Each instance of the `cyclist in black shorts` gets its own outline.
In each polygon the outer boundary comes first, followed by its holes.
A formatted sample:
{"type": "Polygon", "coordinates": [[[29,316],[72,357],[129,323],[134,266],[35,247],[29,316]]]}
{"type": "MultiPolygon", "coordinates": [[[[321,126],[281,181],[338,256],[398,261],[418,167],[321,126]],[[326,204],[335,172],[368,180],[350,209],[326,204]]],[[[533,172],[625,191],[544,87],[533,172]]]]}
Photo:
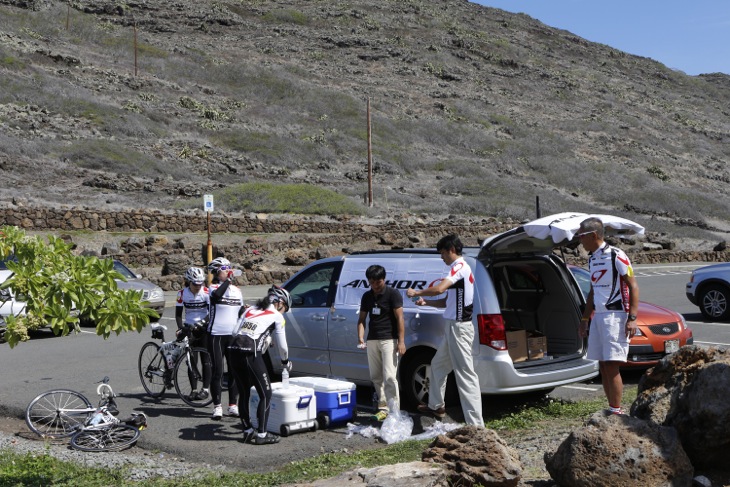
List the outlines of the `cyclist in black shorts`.
{"type": "MultiPolygon", "coordinates": [[[[243,303],[243,297],[240,289],[232,283],[234,276],[232,265],[228,260],[222,257],[218,257],[210,262],[208,267],[213,275],[213,282],[210,288],[210,317],[207,330],[208,334],[208,349],[213,362],[213,371],[211,385],[211,392],[213,400],[213,410],[212,419],[217,420],[222,419],[223,414],[222,403],[222,383],[224,372],[224,360],[227,361],[229,371],[233,368],[227,349],[237,325],[243,303]]],[[[228,390],[229,402],[227,411],[230,416],[239,416],[238,401],[238,391],[235,381],[230,381],[228,390]]]]}
{"type": "MultiPolygon", "coordinates": [[[[177,334],[179,340],[188,335],[190,347],[200,347],[207,348],[207,343],[205,327],[208,318],[210,301],[208,288],[204,286],[205,272],[200,267],[190,267],[185,274],[185,287],[177,293],[175,317],[178,329],[177,334]]],[[[203,364],[203,382],[201,390],[195,390],[197,386],[195,379],[191,377],[191,384],[194,389],[190,395],[191,400],[203,400],[209,398],[212,370],[212,366],[209,355],[203,355],[206,360],[203,364]]]]}
{"type": "Polygon", "coordinates": [[[278,435],[267,432],[267,426],[272,392],[270,379],[263,356],[271,342],[272,332],[275,336],[283,366],[290,372],[292,365],[288,358],[288,349],[285,332],[285,320],[283,314],[291,307],[291,297],[285,289],[273,285],[265,297],[259,300],[254,306],[247,308],[240,319],[231,344],[228,349],[231,355],[234,375],[240,391],[239,408],[241,413],[240,418],[244,428],[243,441],[258,445],[278,443],[280,439],[278,435]],[[255,387],[260,400],[257,411],[258,432],[255,431],[250,421],[249,400],[251,386],[255,387]]]}

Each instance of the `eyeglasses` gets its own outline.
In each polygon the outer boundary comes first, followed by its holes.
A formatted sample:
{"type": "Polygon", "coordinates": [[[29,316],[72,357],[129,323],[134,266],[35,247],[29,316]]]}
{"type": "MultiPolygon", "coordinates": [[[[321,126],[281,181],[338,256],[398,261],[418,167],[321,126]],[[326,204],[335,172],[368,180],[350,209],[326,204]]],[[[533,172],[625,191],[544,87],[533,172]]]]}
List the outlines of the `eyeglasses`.
{"type": "Polygon", "coordinates": [[[577,238],[581,238],[588,235],[595,233],[595,231],[589,231],[587,232],[579,233],[575,235],[577,238]]]}
{"type": "Polygon", "coordinates": [[[227,265],[223,265],[219,267],[220,270],[224,270],[223,271],[232,269],[232,266],[227,265]]]}

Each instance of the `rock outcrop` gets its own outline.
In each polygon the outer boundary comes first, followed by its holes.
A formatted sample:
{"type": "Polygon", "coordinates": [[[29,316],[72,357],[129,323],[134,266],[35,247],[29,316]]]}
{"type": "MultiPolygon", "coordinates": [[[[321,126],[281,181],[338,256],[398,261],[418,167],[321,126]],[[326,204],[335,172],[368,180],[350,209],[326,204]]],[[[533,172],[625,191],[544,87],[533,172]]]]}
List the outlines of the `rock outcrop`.
{"type": "Polygon", "coordinates": [[[684,347],[678,352],[664,358],[641,379],[638,388],[638,396],[631,408],[631,415],[662,425],[672,427],[677,430],[683,446],[695,467],[723,469],[730,471],[729,457],[730,445],[730,404],[727,399],[730,388],[730,352],[721,348],[705,348],[693,345],[684,347]]]}
{"type": "Polygon", "coordinates": [[[522,474],[522,467],[517,451],[507,445],[498,435],[495,431],[473,426],[466,426],[437,437],[422,454],[422,460],[444,464],[447,468],[450,485],[469,486],[475,485],[490,486],[513,487],[519,484],[522,474]]]}
{"type": "Polygon", "coordinates": [[[692,484],[694,469],[680,442],[675,429],[625,415],[607,415],[600,411],[591,417],[584,427],[574,432],[565,440],[554,454],[545,454],[546,467],[551,476],[560,486],[567,487],[589,486],[596,487],[634,487],[639,485],[643,487],[688,486],[692,484]]]}

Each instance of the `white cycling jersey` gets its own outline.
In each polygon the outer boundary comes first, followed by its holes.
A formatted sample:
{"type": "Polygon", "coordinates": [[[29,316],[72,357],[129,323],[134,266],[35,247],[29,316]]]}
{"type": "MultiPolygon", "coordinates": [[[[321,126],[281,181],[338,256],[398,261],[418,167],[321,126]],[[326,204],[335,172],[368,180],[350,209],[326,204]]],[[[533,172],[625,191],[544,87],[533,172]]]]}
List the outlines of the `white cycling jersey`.
{"type": "Polygon", "coordinates": [[[595,312],[616,311],[629,311],[629,288],[620,276],[633,276],[634,274],[629,258],[622,250],[604,243],[604,245],[592,253],[588,261],[593,291],[594,308],[595,312]]]}
{"type": "Polygon", "coordinates": [[[450,319],[458,321],[470,321],[472,317],[474,286],[474,278],[470,267],[462,257],[458,257],[450,266],[448,274],[444,279],[450,282],[451,286],[447,290],[447,296],[446,307],[443,316],[446,319],[450,319]]]}
{"type": "Polygon", "coordinates": [[[206,318],[209,313],[209,306],[210,302],[209,291],[207,287],[202,286],[197,294],[192,292],[188,286],[177,292],[176,307],[182,307],[184,311],[184,324],[194,324],[206,318]]]}
{"type": "MultiPolygon", "coordinates": [[[[222,297],[216,304],[211,303],[210,314],[210,321],[208,330],[211,335],[231,335],[236,328],[238,321],[240,308],[243,306],[243,298],[242,293],[239,288],[233,285],[229,285],[222,297]]],[[[213,284],[210,288],[210,294],[213,294],[220,284],[213,284]]]]}
{"type": "Polygon", "coordinates": [[[273,332],[276,336],[276,340],[280,355],[282,359],[288,358],[288,348],[285,331],[285,325],[286,321],[283,315],[271,304],[268,308],[263,310],[256,307],[248,307],[239,320],[234,336],[245,336],[250,338],[256,343],[255,347],[257,352],[265,352],[269,342],[267,339],[273,332]]]}

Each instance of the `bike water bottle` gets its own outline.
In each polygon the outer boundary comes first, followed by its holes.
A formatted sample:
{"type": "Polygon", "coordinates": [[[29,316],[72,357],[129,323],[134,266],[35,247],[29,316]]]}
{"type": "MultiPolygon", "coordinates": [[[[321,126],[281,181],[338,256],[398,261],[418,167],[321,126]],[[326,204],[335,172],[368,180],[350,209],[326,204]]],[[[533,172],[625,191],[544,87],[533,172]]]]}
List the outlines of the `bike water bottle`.
{"type": "Polygon", "coordinates": [[[103,417],[103,413],[101,412],[97,412],[93,417],[90,423],[92,425],[97,425],[102,422],[103,417]]]}
{"type": "Polygon", "coordinates": [[[286,367],[282,370],[282,382],[283,388],[288,388],[289,384],[289,372],[286,367]]]}

